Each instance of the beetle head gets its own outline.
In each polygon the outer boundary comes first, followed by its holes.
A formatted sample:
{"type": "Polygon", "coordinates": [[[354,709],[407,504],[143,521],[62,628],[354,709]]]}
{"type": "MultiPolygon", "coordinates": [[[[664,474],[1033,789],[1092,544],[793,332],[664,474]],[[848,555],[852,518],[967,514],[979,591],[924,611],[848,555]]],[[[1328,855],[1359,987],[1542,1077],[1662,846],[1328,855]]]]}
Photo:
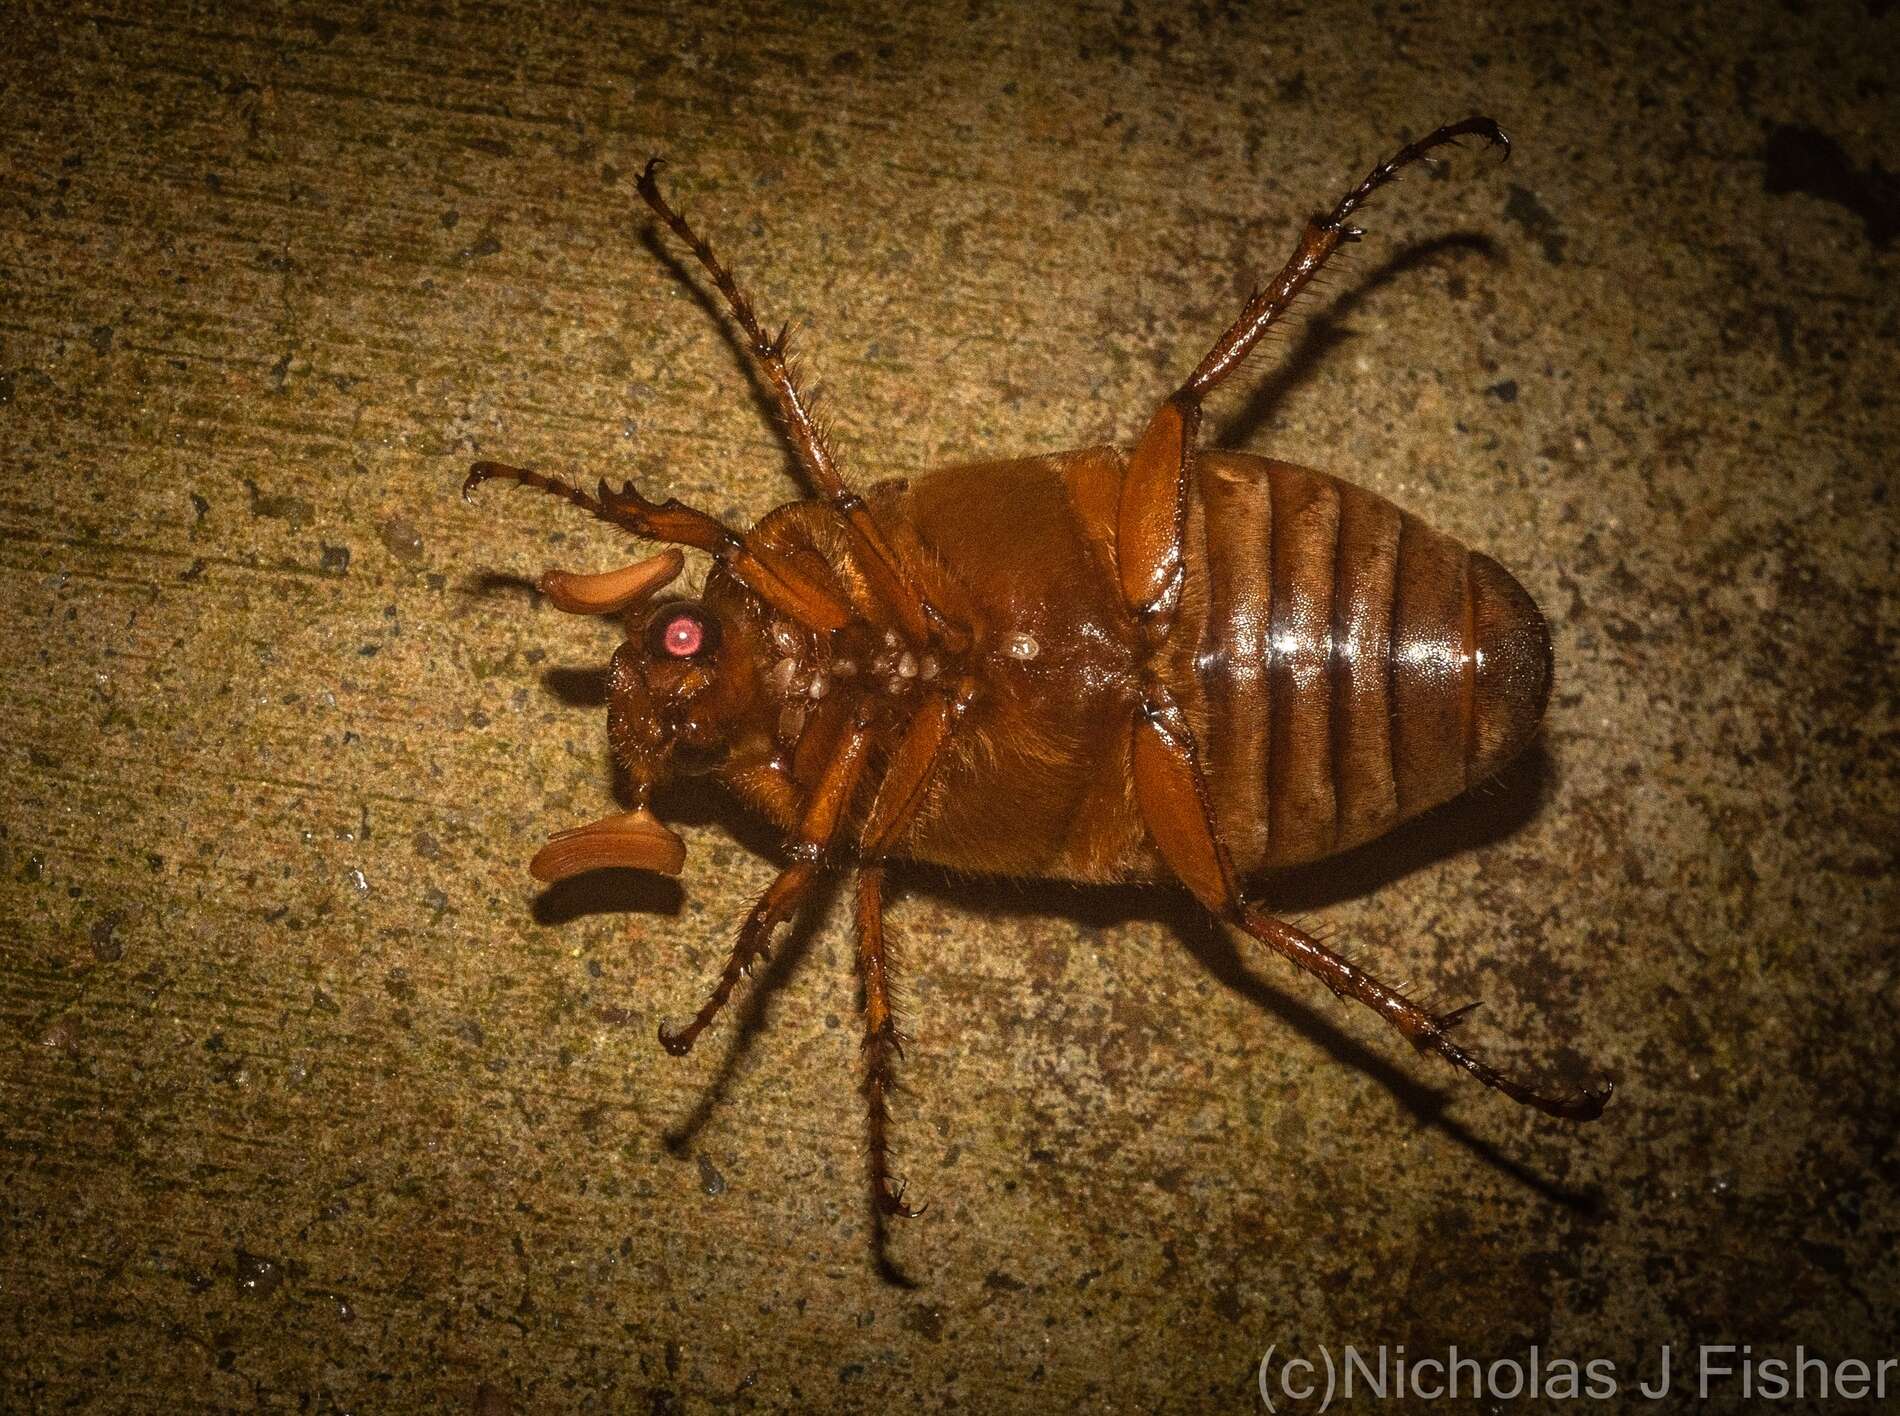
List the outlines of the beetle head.
{"type": "Polygon", "coordinates": [[[749,667],[747,617],[716,594],[703,599],[666,599],[629,618],[630,636],[614,654],[610,675],[609,738],[617,759],[628,775],[637,803],[644,806],[651,787],[671,776],[710,772],[723,762],[733,733],[755,696],[755,682],[749,667]]]}
{"type": "Polygon", "coordinates": [[[724,758],[730,738],[756,693],[746,650],[750,637],[744,603],[732,603],[734,587],[715,578],[705,599],[651,600],[680,574],[684,560],[675,549],[642,562],[596,576],[550,571],[538,584],[558,608],[574,613],[623,615],[629,636],[614,653],[609,674],[609,742],[626,776],[635,809],[601,823],[556,835],[530,868],[537,877],[548,880],[612,863],[676,874],[683,864],[684,844],[651,813],[652,788],[672,776],[713,770],[724,758]]]}

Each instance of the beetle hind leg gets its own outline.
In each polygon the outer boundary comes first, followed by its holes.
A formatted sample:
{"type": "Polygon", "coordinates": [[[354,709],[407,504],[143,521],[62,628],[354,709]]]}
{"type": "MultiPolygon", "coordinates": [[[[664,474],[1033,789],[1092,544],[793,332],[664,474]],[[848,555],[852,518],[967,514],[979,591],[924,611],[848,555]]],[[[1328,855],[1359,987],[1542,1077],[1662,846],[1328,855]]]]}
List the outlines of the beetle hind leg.
{"type": "Polygon", "coordinates": [[[1528,1085],[1475,1057],[1448,1035],[1469,1007],[1437,1015],[1351,962],[1304,931],[1275,919],[1244,899],[1230,857],[1218,831],[1193,737],[1180,713],[1164,689],[1154,684],[1134,726],[1133,771],[1137,805],[1160,854],[1174,873],[1206,907],[1316,977],[1339,997],[1352,999],[1369,1007],[1422,1051],[1430,1051],[1516,1101],[1561,1119],[1588,1120],[1599,1116],[1612,1091],[1611,1083],[1567,1092],[1544,1091],[1528,1085]]]}
{"type": "Polygon", "coordinates": [[[1274,918],[1244,900],[1234,900],[1228,917],[1246,932],[1324,982],[1337,996],[1353,999],[1373,1009],[1421,1052],[1432,1052],[1515,1101],[1560,1119],[1583,1121],[1598,1118],[1613,1092],[1611,1082],[1561,1093],[1533,1088],[1479,1059],[1451,1039],[1449,1031],[1478,1005],[1472,1002],[1442,1014],[1433,1013],[1347,960],[1302,930],[1274,918]]]}

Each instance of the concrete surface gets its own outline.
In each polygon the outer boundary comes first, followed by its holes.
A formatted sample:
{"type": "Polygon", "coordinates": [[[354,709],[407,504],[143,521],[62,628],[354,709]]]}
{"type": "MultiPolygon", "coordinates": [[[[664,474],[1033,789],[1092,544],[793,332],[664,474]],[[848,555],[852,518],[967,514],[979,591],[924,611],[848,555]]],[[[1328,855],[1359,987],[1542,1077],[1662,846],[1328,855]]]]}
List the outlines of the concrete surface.
{"type": "Polygon", "coordinates": [[[1705,1341],[1867,1359],[1896,1355],[1894,445],[1900,365],[1892,177],[1900,21],[1890,4],[1303,8],[1098,6],[1070,13],[976,3],[780,11],[531,6],[27,7],[4,41],[0,357],[4,930],[0,983],[0,1404],[11,1410],[1250,1409],[1259,1357],[1404,1343],[1408,1354],[1621,1361],[1624,1392],[1663,1345],[1705,1341]],[[692,849],[684,888],[607,879],[539,895],[523,867],[542,834],[611,805],[597,679],[613,634],[537,603],[513,576],[615,563],[615,535],[528,495],[455,499],[475,455],[628,476],[743,520],[793,494],[785,452],[718,326],[645,241],[630,179],[651,150],[774,317],[801,316],[848,463],[864,479],[951,460],[1129,437],[1289,246],[1298,223],[1407,135],[1479,109],[1518,140],[1508,167],[1471,154],[1377,203],[1368,240],[1211,420],[1221,440],[1356,477],[1511,566],[1553,617],[1560,677],[1542,749],[1499,787],[1270,893],[1381,967],[1447,1000],[1485,999],[1466,1035],[1515,1066],[1621,1086],[1599,1124],[1552,1125],[1458,1080],[1277,964],[1234,951],[1168,894],[911,882],[897,910],[913,1027],[897,1163],[931,1208],[876,1255],[864,1201],[850,938],[834,908],[690,1061],[663,1056],[652,1031],[698,1004],[745,902],[772,874],[770,836],[714,801],[674,800],[692,849]]]}

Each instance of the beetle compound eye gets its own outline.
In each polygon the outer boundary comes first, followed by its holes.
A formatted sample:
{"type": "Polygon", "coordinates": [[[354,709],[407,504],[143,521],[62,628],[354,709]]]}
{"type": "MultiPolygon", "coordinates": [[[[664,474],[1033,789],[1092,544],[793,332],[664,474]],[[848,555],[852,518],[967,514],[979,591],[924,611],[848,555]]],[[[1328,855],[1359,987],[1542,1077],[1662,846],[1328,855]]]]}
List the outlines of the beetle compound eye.
{"type": "Polygon", "coordinates": [[[672,619],[665,627],[662,634],[662,645],[667,653],[676,657],[691,657],[699,652],[704,642],[704,627],[696,618],[686,615],[681,615],[672,619]]]}
{"type": "Polygon", "coordinates": [[[648,636],[649,648],[655,657],[679,660],[692,660],[710,655],[717,647],[719,637],[717,620],[699,606],[690,604],[668,605],[651,623],[648,636]]]}

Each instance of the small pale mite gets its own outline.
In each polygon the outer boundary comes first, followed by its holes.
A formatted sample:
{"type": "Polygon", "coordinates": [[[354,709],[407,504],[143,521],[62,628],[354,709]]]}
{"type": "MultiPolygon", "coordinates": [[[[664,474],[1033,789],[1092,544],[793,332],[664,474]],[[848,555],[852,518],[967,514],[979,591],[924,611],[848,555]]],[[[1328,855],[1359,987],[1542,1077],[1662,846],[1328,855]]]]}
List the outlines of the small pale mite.
{"type": "Polygon", "coordinates": [[[666,550],[603,574],[549,572],[541,587],[562,611],[624,617],[631,628],[609,668],[608,733],[631,809],[554,836],[529,867],[544,882],[611,865],[679,873],[685,844],[651,812],[653,787],[687,770],[705,771],[785,833],[789,862],[749,912],[709,998],[686,1024],[659,1030],[667,1051],[686,1054],[824,875],[853,870],[872,1199],[879,1215],[916,1214],[889,1167],[889,1104],[900,1046],[894,950],[883,925],[885,861],[905,857],[971,873],[1182,885],[1211,912],[1489,1087],[1559,1119],[1596,1118],[1612,1088],[1542,1089],[1482,1060],[1451,1035],[1473,1005],[1437,1012],[1246,897],[1247,877],[1353,848],[1494,774],[1533,738],[1551,690],[1549,633],[1533,601],[1502,567],[1354,484],[1283,462],[1199,447],[1202,407],[1344,243],[1361,235],[1352,218],[1399,171],[1467,135],[1509,152],[1497,123],[1475,115],[1406,145],[1302,232],[1289,259],[1150,418],[1133,444],[961,466],[853,491],[787,362],[784,331],[770,336],[712,248],[661,194],[652,160],[637,190],[711,278],[770,387],[810,493],[741,531],[674,500],[652,502],[630,484],[589,493],[554,475],[489,461],[473,465],[463,494],[492,479],[536,487],[666,550]],[[698,600],[655,598],[683,571],[683,548],[711,559],[698,600]]]}

